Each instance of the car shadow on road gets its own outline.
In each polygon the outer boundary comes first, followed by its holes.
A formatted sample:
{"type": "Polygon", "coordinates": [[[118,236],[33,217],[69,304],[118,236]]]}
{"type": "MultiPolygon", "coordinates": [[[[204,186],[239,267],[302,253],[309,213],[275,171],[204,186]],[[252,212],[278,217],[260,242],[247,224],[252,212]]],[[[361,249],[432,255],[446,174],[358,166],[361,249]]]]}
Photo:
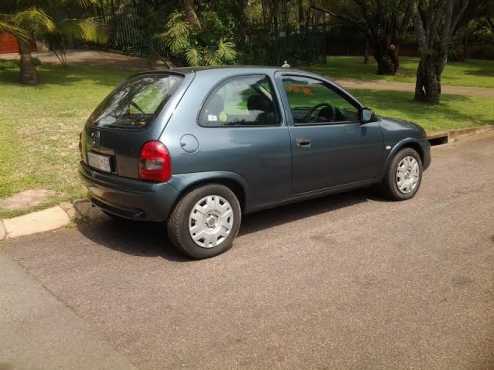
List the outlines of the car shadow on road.
{"type": "MultiPolygon", "coordinates": [[[[84,212],[91,214],[77,222],[77,228],[83,235],[98,245],[131,255],[140,256],[154,256],[177,262],[186,262],[191,261],[174,248],[168,240],[165,225],[161,223],[127,221],[113,219],[103,214],[98,210],[87,205],[88,209],[84,212]]],[[[278,207],[245,216],[240,231],[240,236],[296,221],[305,218],[336,210],[372,200],[377,201],[385,201],[377,196],[369,189],[360,189],[355,191],[339,194],[278,207]]]]}
{"type": "Polygon", "coordinates": [[[330,212],[343,208],[368,201],[369,199],[376,200],[381,200],[369,189],[360,189],[354,191],[308,200],[278,207],[244,216],[244,218],[239,235],[243,235],[280,225],[296,221],[305,218],[318,215],[323,213],[330,212]]]}
{"type": "Polygon", "coordinates": [[[138,222],[114,219],[101,213],[96,209],[92,209],[90,219],[86,218],[77,221],[77,228],[84,236],[100,246],[106,247],[117,251],[131,255],[145,257],[162,257],[168,260],[177,262],[188,261],[171,244],[168,240],[164,224],[148,222],[138,222]]]}

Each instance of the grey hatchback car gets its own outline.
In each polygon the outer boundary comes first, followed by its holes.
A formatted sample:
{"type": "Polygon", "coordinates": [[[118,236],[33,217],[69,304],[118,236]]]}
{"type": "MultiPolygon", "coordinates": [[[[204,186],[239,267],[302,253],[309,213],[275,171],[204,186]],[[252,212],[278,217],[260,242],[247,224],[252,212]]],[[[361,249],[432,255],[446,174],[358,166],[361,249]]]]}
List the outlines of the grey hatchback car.
{"type": "Polygon", "coordinates": [[[107,214],[118,218],[162,222],[166,223],[169,237],[173,244],[192,258],[212,257],[229,249],[240,228],[242,215],[283,204],[376,184],[393,200],[411,199],[420,187],[423,172],[430,164],[430,146],[422,127],[406,121],[379,117],[337,84],[318,75],[294,69],[263,67],[217,67],[213,68],[181,68],[143,73],[133,76],[118,87],[99,105],[89,118],[81,134],[80,147],[81,155],[80,174],[87,187],[90,200],[107,214]]]}

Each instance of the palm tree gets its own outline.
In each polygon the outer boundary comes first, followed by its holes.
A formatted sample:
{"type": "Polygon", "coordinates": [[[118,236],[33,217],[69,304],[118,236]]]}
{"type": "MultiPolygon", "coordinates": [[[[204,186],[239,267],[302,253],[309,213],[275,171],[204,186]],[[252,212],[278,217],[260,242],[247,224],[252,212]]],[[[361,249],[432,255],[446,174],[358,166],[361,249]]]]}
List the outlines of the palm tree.
{"type": "Polygon", "coordinates": [[[31,46],[34,42],[36,37],[43,38],[54,37],[61,39],[66,37],[73,38],[78,38],[87,41],[101,41],[104,37],[104,30],[92,17],[78,18],[71,18],[63,16],[63,10],[71,6],[76,6],[82,9],[87,8],[97,0],[80,0],[36,1],[27,1],[29,3],[42,3],[44,9],[34,6],[24,8],[20,5],[25,5],[26,1],[15,0],[11,0],[10,8],[7,7],[8,13],[0,13],[0,32],[7,32],[15,36],[19,44],[20,60],[20,83],[35,85],[39,83],[39,77],[31,53],[31,46]],[[50,14],[55,14],[57,18],[50,16],[50,14]]]}
{"type": "Polygon", "coordinates": [[[41,32],[51,32],[55,30],[55,25],[53,21],[43,10],[34,7],[11,14],[0,14],[0,31],[8,32],[15,36],[19,44],[20,60],[20,82],[26,84],[39,84],[39,79],[38,74],[31,55],[31,45],[34,41],[34,35],[41,32]]]}
{"type": "MultiPolygon", "coordinates": [[[[206,25],[203,30],[201,19],[196,16],[194,19],[194,23],[190,20],[191,16],[181,11],[174,11],[170,16],[165,26],[166,31],[159,35],[165,42],[172,54],[184,60],[189,66],[230,64],[236,61],[237,55],[235,44],[215,29],[215,22],[206,25]]],[[[215,13],[209,12],[210,17],[219,21],[215,13]]]]}

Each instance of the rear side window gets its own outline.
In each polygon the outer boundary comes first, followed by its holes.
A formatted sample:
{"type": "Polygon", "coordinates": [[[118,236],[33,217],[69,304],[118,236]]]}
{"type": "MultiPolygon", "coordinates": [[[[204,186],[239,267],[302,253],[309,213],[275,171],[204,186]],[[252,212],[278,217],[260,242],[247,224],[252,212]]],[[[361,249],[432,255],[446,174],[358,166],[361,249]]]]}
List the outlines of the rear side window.
{"type": "Polygon", "coordinates": [[[254,75],[250,76],[242,76],[229,79],[211,92],[206,101],[199,115],[199,124],[203,126],[217,127],[238,126],[268,126],[280,124],[280,116],[273,89],[271,82],[267,76],[254,75]]]}
{"type": "Polygon", "coordinates": [[[89,119],[91,123],[99,127],[106,127],[110,126],[119,127],[143,127],[153,118],[166,103],[179,85],[183,77],[178,75],[162,75],[141,75],[129,80],[114,91],[103,101],[93,113],[89,119]]]}

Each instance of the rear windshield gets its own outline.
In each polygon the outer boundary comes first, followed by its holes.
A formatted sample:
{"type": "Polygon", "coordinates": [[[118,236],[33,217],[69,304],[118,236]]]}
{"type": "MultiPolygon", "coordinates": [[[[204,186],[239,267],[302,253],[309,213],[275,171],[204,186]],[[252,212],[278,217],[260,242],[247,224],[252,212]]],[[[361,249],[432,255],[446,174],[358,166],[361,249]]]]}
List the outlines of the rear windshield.
{"type": "Polygon", "coordinates": [[[161,75],[143,75],[132,78],[113,91],[96,109],[90,117],[89,122],[94,125],[100,127],[143,127],[157,114],[170,98],[184,77],[177,75],[161,75]]]}

